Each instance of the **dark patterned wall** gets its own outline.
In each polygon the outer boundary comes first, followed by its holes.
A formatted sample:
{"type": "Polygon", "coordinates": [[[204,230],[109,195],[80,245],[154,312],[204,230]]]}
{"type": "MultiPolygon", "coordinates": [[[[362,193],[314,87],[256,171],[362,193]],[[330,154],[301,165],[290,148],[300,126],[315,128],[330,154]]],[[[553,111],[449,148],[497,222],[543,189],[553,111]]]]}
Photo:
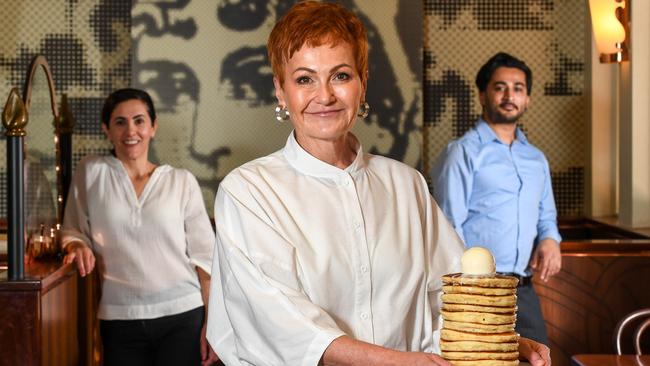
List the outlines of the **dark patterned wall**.
{"type": "MultiPolygon", "coordinates": [[[[58,0],[54,1],[26,0],[3,5],[3,29],[0,33],[0,98],[6,98],[12,86],[22,88],[30,61],[34,55],[45,54],[50,66],[59,100],[63,93],[67,94],[77,123],[73,143],[73,153],[75,162],[88,154],[106,154],[109,146],[105,140],[99,126],[99,113],[104,97],[113,89],[129,85],[131,80],[131,36],[131,0],[58,0]]],[[[51,128],[51,121],[30,120],[27,129],[28,155],[36,156],[41,147],[53,147],[52,136],[45,131],[51,128]]],[[[0,196],[5,197],[6,183],[5,148],[0,150],[0,196]]],[[[6,199],[0,199],[0,217],[6,216],[6,199]]]]}
{"type": "MultiPolygon", "coordinates": [[[[147,0],[137,1],[113,0],[24,0],[3,8],[5,19],[0,37],[0,97],[6,97],[11,87],[22,84],[28,63],[33,55],[43,52],[50,61],[59,93],[67,93],[77,121],[73,144],[75,161],[88,154],[106,154],[109,146],[100,130],[99,114],[103,100],[111,90],[129,85],[144,88],[152,94],[156,103],[160,123],[150,156],[153,161],[186,168],[196,175],[202,188],[205,202],[210,213],[219,181],[232,169],[254,158],[268,154],[282,147],[291,129],[289,125],[276,123],[272,113],[276,104],[265,45],[271,26],[296,0],[249,0],[231,1],[147,0]]],[[[421,164],[421,72],[422,7],[420,0],[341,0],[344,5],[358,14],[367,27],[370,44],[370,78],[367,98],[372,108],[369,118],[357,123],[355,130],[367,150],[396,158],[414,166],[421,164]]]]}
{"type": "Polygon", "coordinates": [[[586,6],[584,1],[570,0],[469,0],[445,1],[425,0],[424,5],[424,114],[424,142],[423,161],[424,171],[429,171],[441,150],[450,140],[458,137],[473,126],[481,111],[474,79],[479,67],[496,52],[505,51],[522,59],[533,69],[533,88],[530,108],[520,121],[530,141],[545,152],[551,166],[554,191],[559,215],[579,215],[583,213],[587,99],[584,93],[584,56],[586,6]]]}
{"type": "MultiPolygon", "coordinates": [[[[110,90],[132,84],[153,92],[161,113],[161,129],[154,144],[152,159],[189,168],[200,179],[209,208],[219,180],[232,168],[255,157],[272,152],[282,145],[290,128],[273,124],[274,99],[264,47],[270,26],[294,1],[253,0],[208,2],[183,0],[138,2],[107,0],[30,0],[5,9],[5,27],[13,31],[0,33],[0,95],[6,96],[11,87],[22,85],[30,58],[37,53],[44,53],[50,61],[59,93],[68,93],[78,124],[74,141],[75,160],[90,153],[106,153],[108,146],[99,128],[98,114],[104,97],[110,90]]],[[[469,0],[424,2],[424,105],[422,109],[420,54],[421,7],[408,0],[382,2],[382,6],[371,0],[345,0],[344,4],[359,14],[368,27],[371,49],[368,98],[373,108],[370,118],[357,124],[356,130],[368,150],[397,158],[428,171],[442,146],[471,127],[480,111],[473,81],[477,68],[495,52],[503,50],[521,57],[534,69],[534,84],[531,108],[521,121],[531,141],[545,152],[550,161],[559,211],[563,214],[582,214],[585,157],[584,34],[585,5],[581,1],[537,0],[469,0]],[[420,135],[420,119],[426,123],[420,135]]],[[[0,165],[0,179],[4,174],[0,165]]]]}
{"type": "MultiPolygon", "coordinates": [[[[151,92],[160,111],[160,126],[154,145],[154,155],[161,161],[187,168],[196,175],[202,187],[206,204],[210,212],[219,181],[230,171],[245,162],[277,150],[283,146],[290,131],[290,124],[277,124],[273,112],[276,104],[271,71],[267,58],[266,43],[268,35],[275,22],[295,1],[289,0],[194,1],[180,0],[148,0],[135,2],[133,10],[133,84],[151,92]]],[[[371,106],[370,116],[365,120],[359,120],[354,130],[363,143],[366,150],[395,158],[415,166],[421,162],[421,51],[422,27],[421,2],[412,0],[388,1],[366,0],[341,0],[342,4],[356,13],[367,27],[369,42],[369,83],[367,99],[371,106]]]]}

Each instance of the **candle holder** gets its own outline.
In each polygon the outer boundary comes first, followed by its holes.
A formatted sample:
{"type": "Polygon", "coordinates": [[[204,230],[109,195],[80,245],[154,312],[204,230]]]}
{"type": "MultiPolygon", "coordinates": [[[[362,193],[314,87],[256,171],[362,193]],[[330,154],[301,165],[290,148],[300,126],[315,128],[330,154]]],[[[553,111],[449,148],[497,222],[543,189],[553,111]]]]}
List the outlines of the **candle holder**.
{"type": "Polygon", "coordinates": [[[26,255],[31,259],[49,258],[58,256],[60,254],[59,235],[60,237],[59,230],[53,227],[48,229],[46,229],[44,224],[40,224],[40,231],[29,236],[27,243],[26,255]]]}

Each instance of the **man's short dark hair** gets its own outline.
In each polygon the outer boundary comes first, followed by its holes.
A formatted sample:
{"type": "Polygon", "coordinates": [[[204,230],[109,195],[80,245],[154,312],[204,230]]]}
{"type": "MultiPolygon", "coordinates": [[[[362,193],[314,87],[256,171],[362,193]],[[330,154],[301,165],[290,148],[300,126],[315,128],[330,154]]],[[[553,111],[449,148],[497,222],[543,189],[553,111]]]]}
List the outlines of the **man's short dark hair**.
{"type": "Polygon", "coordinates": [[[516,68],[524,72],[526,81],[527,94],[531,96],[532,86],[532,72],[528,66],[521,60],[513,56],[503,52],[499,52],[487,61],[480,69],[477,74],[475,82],[480,92],[485,92],[488,84],[495,70],[501,67],[516,68]]]}

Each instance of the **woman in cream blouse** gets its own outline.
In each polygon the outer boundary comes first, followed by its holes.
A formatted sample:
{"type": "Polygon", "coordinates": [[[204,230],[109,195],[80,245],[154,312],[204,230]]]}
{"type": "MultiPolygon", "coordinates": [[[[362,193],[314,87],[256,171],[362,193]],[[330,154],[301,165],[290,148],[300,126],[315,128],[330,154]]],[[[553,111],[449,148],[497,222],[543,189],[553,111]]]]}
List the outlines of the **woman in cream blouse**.
{"type": "MultiPolygon", "coordinates": [[[[441,284],[441,275],[458,271],[463,244],[430,195],[425,180],[418,171],[397,161],[364,152],[360,142],[351,131],[357,117],[366,117],[369,107],[365,100],[368,76],[368,45],[364,27],[355,15],[339,5],[327,2],[304,1],[295,4],[274,28],[267,43],[278,103],[276,118],[281,121],[290,121],[294,128],[282,150],[234,169],[220,184],[215,203],[217,243],[213,268],[219,271],[219,280],[212,281],[208,338],[226,365],[451,365],[437,354],[441,284]]],[[[526,339],[520,342],[520,353],[538,366],[548,364],[548,348],[526,339]]]]}
{"type": "Polygon", "coordinates": [[[205,308],[208,296],[214,236],[202,199],[198,183],[192,174],[185,170],[152,163],[148,158],[150,140],[155,136],[158,125],[152,100],[146,92],[134,89],[122,89],[114,92],[107,98],[102,113],[102,129],[114,147],[114,156],[87,157],[77,166],[64,216],[63,245],[67,253],[65,262],[75,262],[81,275],[85,276],[97,266],[101,277],[102,291],[98,314],[103,345],[105,365],[185,365],[210,364],[217,359],[205,339],[205,308]]]}

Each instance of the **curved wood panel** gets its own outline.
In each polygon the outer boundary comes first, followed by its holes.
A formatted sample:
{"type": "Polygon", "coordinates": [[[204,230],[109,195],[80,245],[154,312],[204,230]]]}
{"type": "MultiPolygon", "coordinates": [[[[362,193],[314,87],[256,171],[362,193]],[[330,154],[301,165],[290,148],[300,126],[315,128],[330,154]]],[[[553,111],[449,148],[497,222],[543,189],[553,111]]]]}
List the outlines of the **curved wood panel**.
{"type": "MultiPolygon", "coordinates": [[[[535,279],[536,290],[539,295],[547,327],[554,365],[569,366],[572,354],[614,354],[613,331],[618,321],[628,313],[650,305],[650,254],[638,253],[634,256],[621,256],[620,253],[610,256],[592,256],[588,251],[579,256],[563,255],[563,268],[561,272],[546,283],[535,279]]],[[[627,343],[628,353],[633,353],[631,338],[627,343]]]]}
{"type": "Polygon", "coordinates": [[[77,282],[76,274],[66,281],[53,288],[42,296],[41,303],[41,350],[43,357],[41,365],[79,365],[79,346],[77,320],[78,315],[77,282]]]}

